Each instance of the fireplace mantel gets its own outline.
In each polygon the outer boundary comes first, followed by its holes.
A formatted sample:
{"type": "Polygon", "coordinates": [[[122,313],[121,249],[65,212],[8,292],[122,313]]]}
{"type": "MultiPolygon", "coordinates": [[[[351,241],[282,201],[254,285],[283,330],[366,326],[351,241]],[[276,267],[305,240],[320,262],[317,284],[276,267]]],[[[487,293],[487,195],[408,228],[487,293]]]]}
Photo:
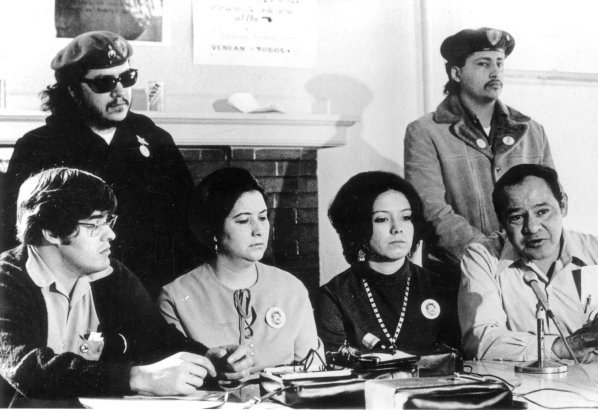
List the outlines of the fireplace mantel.
{"type": "MultiPolygon", "coordinates": [[[[161,127],[171,133],[177,145],[183,147],[206,146],[255,147],[295,147],[318,148],[341,146],[345,145],[347,140],[347,129],[360,121],[359,117],[338,115],[319,115],[311,114],[299,115],[275,113],[267,114],[221,113],[205,113],[191,114],[156,112],[139,112],[150,117],[161,127]]],[[[11,146],[25,133],[44,124],[48,113],[40,111],[12,110],[0,110],[0,146],[11,146]]]]}

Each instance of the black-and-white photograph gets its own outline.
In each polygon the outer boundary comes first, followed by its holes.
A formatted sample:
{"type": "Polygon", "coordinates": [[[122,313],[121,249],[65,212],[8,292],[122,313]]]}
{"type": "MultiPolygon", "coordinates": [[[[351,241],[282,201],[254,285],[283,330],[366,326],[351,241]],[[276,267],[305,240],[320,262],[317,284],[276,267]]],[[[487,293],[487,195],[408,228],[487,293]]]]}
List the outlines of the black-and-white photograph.
{"type": "Polygon", "coordinates": [[[598,173],[598,39],[594,30],[598,4],[589,0],[552,1],[538,0],[278,0],[0,0],[0,408],[41,408],[404,409],[561,409],[598,407],[598,220],[594,215],[598,189],[593,180],[598,173]]]}
{"type": "Polygon", "coordinates": [[[54,18],[57,38],[73,38],[88,31],[107,30],[120,35],[127,40],[157,42],[163,41],[163,0],[55,0],[54,18]]]}

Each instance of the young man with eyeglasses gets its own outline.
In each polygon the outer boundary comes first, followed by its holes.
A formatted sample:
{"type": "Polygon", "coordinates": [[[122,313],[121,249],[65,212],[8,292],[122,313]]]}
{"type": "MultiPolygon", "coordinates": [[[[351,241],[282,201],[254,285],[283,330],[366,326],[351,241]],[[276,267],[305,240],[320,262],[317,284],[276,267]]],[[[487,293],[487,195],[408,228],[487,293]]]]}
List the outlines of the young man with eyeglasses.
{"type": "Polygon", "coordinates": [[[114,190],[120,202],[117,238],[113,247],[113,255],[127,266],[141,279],[153,298],[157,298],[162,286],[201,263],[197,254],[199,245],[187,224],[187,203],[193,184],[190,173],[171,136],[148,118],[130,111],[132,88],[138,77],[138,71],[131,67],[132,46],[123,38],[111,32],[100,31],[86,33],[77,37],[55,56],[51,66],[55,71],[56,83],[42,92],[44,108],[51,111],[45,126],[32,131],[17,141],[6,175],[7,186],[5,210],[5,245],[0,244],[0,251],[14,246],[14,224],[16,197],[20,184],[31,175],[42,170],[60,166],[65,166],[85,170],[103,178],[114,190]]]}
{"type": "Polygon", "coordinates": [[[203,385],[206,377],[219,375],[228,379],[242,378],[251,365],[244,347],[234,345],[208,348],[197,342],[187,339],[175,328],[168,325],[137,278],[121,263],[110,257],[111,243],[114,239],[116,199],[110,187],[99,178],[87,172],[68,168],[55,168],[40,173],[26,180],[21,187],[18,199],[17,235],[22,245],[0,255],[0,382],[0,406],[9,405],[1,402],[12,400],[12,405],[22,407],[61,407],[72,404],[68,402],[41,402],[35,401],[88,397],[130,395],[137,393],[159,395],[189,395],[203,385]]]}

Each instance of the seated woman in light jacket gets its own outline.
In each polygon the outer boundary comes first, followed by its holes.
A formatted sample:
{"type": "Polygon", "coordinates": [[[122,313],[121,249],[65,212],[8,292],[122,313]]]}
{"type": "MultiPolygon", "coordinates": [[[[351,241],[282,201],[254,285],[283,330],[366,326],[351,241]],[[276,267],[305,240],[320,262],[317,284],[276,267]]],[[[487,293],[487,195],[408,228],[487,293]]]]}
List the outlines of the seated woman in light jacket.
{"type": "Polygon", "coordinates": [[[316,318],[319,334],[327,351],[335,351],[347,341],[350,346],[358,348],[368,347],[377,342],[379,347],[394,348],[410,353],[416,353],[422,349],[433,348],[442,338],[443,320],[445,316],[443,287],[440,276],[411,263],[408,256],[415,250],[424,232],[423,203],[413,186],[397,175],[391,173],[377,171],[358,174],[344,184],[333,201],[328,212],[330,220],[340,237],[345,258],[351,266],[319,289],[316,301],[316,318]]]}
{"type": "Polygon", "coordinates": [[[319,344],[312,309],[306,288],[297,278],[286,272],[259,262],[267,248],[270,228],[265,193],[248,171],[238,168],[225,168],[216,171],[204,178],[195,188],[190,207],[190,224],[195,234],[211,255],[209,261],[165,286],[159,297],[159,305],[164,317],[186,335],[208,346],[218,346],[233,343],[246,346],[253,364],[249,378],[265,368],[300,361],[306,357],[311,349],[318,350],[319,344]]]}

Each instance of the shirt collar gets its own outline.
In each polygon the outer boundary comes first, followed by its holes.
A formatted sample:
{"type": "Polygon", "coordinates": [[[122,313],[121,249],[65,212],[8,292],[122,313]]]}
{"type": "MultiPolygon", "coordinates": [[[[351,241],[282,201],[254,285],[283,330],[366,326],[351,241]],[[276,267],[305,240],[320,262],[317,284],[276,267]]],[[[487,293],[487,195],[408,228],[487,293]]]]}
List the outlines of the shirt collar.
{"type": "Polygon", "coordinates": [[[26,267],[27,272],[35,284],[40,288],[49,287],[52,283],[56,282],[56,278],[47,266],[38,252],[35,246],[28,245],[27,249],[29,257],[27,258],[26,267]]]}
{"type": "MultiPolygon", "coordinates": [[[[56,278],[43,260],[36,247],[31,245],[27,245],[27,249],[29,257],[27,258],[26,267],[27,272],[35,284],[40,288],[49,287],[52,283],[56,282],[56,278]]],[[[103,270],[86,276],[88,282],[92,282],[103,278],[111,274],[114,269],[110,266],[103,270]]]]}
{"type": "MultiPolygon", "coordinates": [[[[563,246],[559,260],[563,267],[572,262],[580,266],[586,266],[583,255],[583,250],[578,245],[576,241],[572,240],[570,233],[567,230],[563,229],[563,246]]],[[[527,262],[512,245],[504,232],[501,232],[500,235],[504,243],[498,264],[497,273],[498,274],[507,268],[520,261],[523,264],[527,264],[527,262]]]]}
{"type": "MultiPolygon", "coordinates": [[[[505,108],[501,102],[497,100],[494,105],[494,108],[492,120],[492,125],[498,120],[502,120],[508,117],[508,115],[505,111],[505,108]]],[[[465,114],[470,120],[473,124],[481,124],[476,114],[465,105],[459,97],[459,102],[465,114]]]]}

